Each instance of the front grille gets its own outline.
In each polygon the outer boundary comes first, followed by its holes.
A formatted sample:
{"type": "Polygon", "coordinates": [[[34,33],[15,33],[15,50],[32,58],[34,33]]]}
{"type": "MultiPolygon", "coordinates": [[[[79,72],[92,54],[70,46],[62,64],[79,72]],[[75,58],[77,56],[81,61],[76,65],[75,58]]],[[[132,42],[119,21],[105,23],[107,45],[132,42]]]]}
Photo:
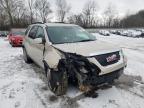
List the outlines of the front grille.
{"type": "Polygon", "coordinates": [[[99,55],[95,56],[96,60],[103,66],[106,66],[111,65],[118,62],[120,59],[119,51],[115,52],[99,55]]]}

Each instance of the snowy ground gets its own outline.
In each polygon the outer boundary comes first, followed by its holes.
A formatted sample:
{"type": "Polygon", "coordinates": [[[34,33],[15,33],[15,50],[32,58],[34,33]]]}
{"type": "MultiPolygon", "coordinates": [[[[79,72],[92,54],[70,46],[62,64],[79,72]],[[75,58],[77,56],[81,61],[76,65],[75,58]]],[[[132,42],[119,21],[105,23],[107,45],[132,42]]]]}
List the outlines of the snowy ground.
{"type": "Polygon", "coordinates": [[[96,98],[92,98],[84,97],[79,91],[79,90],[71,86],[65,96],[59,97],[54,96],[47,87],[46,79],[43,73],[43,70],[34,64],[27,64],[23,61],[22,52],[22,48],[13,48],[9,45],[8,41],[4,38],[0,38],[0,108],[97,108],[143,108],[144,104],[144,82],[143,84],[144,78],[144,39],[140,39],[124,37],[120,36],[112,35],[108,37],[102,36],[98,34],[93,34],[100,40],[112,43],[113,44],[122,47],[124,51],[128,58],[128,65],[125,71],[125,75],[123,75],[117,83],[111,87],[107,88],[101,88],[96,92],[100,95],[96,98]]]}

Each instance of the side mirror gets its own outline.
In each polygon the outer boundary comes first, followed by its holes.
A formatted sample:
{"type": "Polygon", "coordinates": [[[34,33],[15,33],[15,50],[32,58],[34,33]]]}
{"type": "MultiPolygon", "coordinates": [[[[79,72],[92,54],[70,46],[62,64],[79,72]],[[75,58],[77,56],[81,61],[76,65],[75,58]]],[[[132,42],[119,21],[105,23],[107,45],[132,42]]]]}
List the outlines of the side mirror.
{"type": "Polygon", "coordinates": [[[35,38],[35,37],[34,33],[31,33],[27,36],[33,39],[35,38]]]}
{"type": "Polygon", "coordinates": [[[35,40],[34,38],[34,43],[38,44],[42,44],[43,42],[42,38],[36,38],[35,40]]]}

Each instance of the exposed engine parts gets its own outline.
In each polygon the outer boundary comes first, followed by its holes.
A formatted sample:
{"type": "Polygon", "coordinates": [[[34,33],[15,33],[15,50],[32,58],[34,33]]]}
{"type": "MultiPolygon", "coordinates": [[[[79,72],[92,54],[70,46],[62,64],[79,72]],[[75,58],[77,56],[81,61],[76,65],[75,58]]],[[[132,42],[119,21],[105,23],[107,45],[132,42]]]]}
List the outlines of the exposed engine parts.
{"type": "Polygon", "coordinates": [[[59,73],[60,71],[61,75],[64,70],[67,72],[68,79],[69,78],[73,80],[77,80],[79,85],[79,88],[83,91],[89,91],[90,89],[91,82],[89,82],[89,79],[93,76],[97,77],[101,71],[96,65],[90,62],[89,62],[87,58],[80,55],[69,53],[64,53],[65,57],[65,59],[61,59],[59,62],[58,67],[59,73]]]}

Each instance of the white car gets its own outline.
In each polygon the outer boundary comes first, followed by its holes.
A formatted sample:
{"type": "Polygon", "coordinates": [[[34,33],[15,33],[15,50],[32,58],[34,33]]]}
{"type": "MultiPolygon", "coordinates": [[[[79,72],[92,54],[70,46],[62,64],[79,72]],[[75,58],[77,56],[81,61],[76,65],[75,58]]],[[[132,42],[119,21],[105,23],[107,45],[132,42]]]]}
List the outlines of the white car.
{"type": "Polygon", "coordinates": [[[141,36],[142,32],[140,31],[133,31],[132,33],[132,37],[134,37],[141,36]]]}
{"type": "Polygon", "coordinates": [[[86,91],[91,90],[93,86],[94,87],[100,84],[113,82],[115,79],[119,78],[121,74],[122,74],[127,63],[127,60],[121,49],[117,46],[102,42],[96,39],[96,37],[91,34],[90,34],[84,30],[84,29],[77,25],[70,24],[54,23],[49,23],[43,24],[37,23],[39,24],[34,24],[30,25],[26,31],[26,36],[24,37],[23,48],[23,53],[25,62],[29,63],[33,61],[45,70],[45,74],[48,80],[48,84],[51,91],[55,93],[57,95],[61,95],[65,94],[68,86],[68,81],[74,81],[78,83],[80,89],[86,91]]]}
{"type": "Polygon", "coordinates": [[[100,30],[99,33],[100,34],[104,36],[110,36],[110,35],[109,31],[105,30],[100,30]]]}
{"type": "Polygon", "coordinates": [[[136,37],[141,35],[141,32],[140,31],[132,30],[127,30],[127,36],[130,37],[136,37]]]}
{"type": "Polygon", "coordinates": [[[121,35],[124,36],[128,36],[129,34],[130,33],[126,30],[122,30],[124,31],[121,31],[121,35]]]}

